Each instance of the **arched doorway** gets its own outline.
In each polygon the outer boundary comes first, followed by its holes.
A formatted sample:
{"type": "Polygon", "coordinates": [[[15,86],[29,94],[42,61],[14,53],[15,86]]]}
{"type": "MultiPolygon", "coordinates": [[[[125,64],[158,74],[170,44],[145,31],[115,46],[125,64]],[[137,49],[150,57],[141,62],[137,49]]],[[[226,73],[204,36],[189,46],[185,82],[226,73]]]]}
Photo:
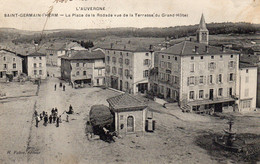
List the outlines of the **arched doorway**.
{"type": "Polygon", "coordinates": [[[127,119],[127,132],[134,132],[134,117],[132,116],[128,116],[127,119]]]}

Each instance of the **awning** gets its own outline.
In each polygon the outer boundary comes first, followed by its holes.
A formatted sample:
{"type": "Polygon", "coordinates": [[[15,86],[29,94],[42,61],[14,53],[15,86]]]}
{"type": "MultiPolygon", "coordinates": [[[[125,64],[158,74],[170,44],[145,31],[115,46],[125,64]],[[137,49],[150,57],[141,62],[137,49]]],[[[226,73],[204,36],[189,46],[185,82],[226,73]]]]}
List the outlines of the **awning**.
{"type": "Polygon", "coordinates": [[[210,104],[224,103],[227,102],[235,101],[235,99],[231,97],[227,97],[225,98],[216,98],[212,100],[208,99],[209,100],[197,100],[192,102],[188,102],[188,105],[193,106],[203,105],[210,104]]]}

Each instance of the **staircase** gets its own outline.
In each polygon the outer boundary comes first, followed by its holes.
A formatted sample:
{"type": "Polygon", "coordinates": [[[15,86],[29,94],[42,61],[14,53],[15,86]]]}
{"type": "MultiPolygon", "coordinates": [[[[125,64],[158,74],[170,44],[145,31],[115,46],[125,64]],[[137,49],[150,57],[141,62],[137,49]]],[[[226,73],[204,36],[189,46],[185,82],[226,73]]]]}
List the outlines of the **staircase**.
{"type": "Polygon", "coordinates": [[[185,106],[181,107],[182,112],[189,112],[187,113],[191,112],[191,107],[187,104],[188,105],[183,105],[185,106]]]}

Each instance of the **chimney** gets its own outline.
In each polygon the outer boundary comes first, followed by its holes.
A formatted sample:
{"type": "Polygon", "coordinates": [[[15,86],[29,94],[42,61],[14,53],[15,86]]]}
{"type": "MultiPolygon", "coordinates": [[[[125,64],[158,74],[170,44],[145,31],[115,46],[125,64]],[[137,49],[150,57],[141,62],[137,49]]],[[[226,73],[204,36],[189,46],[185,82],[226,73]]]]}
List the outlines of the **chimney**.
{"type": "Polygon", "coordinates": [[[198,54],[198,46],[195,46],[195,53],[198,54]]]}
{"type": "Polygon", "coordinates": [[[225,47],[226,46],[222,45],[222,52],[225,52],[225,47]]]}
{"type": "Polygon", "coordinates": [[[206,44],[205,48],[205,52],[208,53],[209,52],[209,48],[206,44]]]}

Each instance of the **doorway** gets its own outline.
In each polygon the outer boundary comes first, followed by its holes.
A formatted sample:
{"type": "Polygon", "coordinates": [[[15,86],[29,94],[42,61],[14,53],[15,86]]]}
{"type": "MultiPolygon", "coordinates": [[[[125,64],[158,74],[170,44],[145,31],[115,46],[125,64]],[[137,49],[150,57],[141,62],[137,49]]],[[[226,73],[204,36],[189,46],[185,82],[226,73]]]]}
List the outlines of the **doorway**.
{"type": "Polygon", "coordinates": [[[215,111],[213,112],[222,112],[222,103],[219,103],[215,104],[215,111]]]}
{"type": "Polygon", "coordinates": [[[209,94],[209,99],[212,100],[213,100],[214,89],[210,89],[209,94]]]}
{"type": "Polygon", "coordinates": [[[127,119],[127,132],[134,132],[134,117],[132,116],[128,116],[127,119]]]}

